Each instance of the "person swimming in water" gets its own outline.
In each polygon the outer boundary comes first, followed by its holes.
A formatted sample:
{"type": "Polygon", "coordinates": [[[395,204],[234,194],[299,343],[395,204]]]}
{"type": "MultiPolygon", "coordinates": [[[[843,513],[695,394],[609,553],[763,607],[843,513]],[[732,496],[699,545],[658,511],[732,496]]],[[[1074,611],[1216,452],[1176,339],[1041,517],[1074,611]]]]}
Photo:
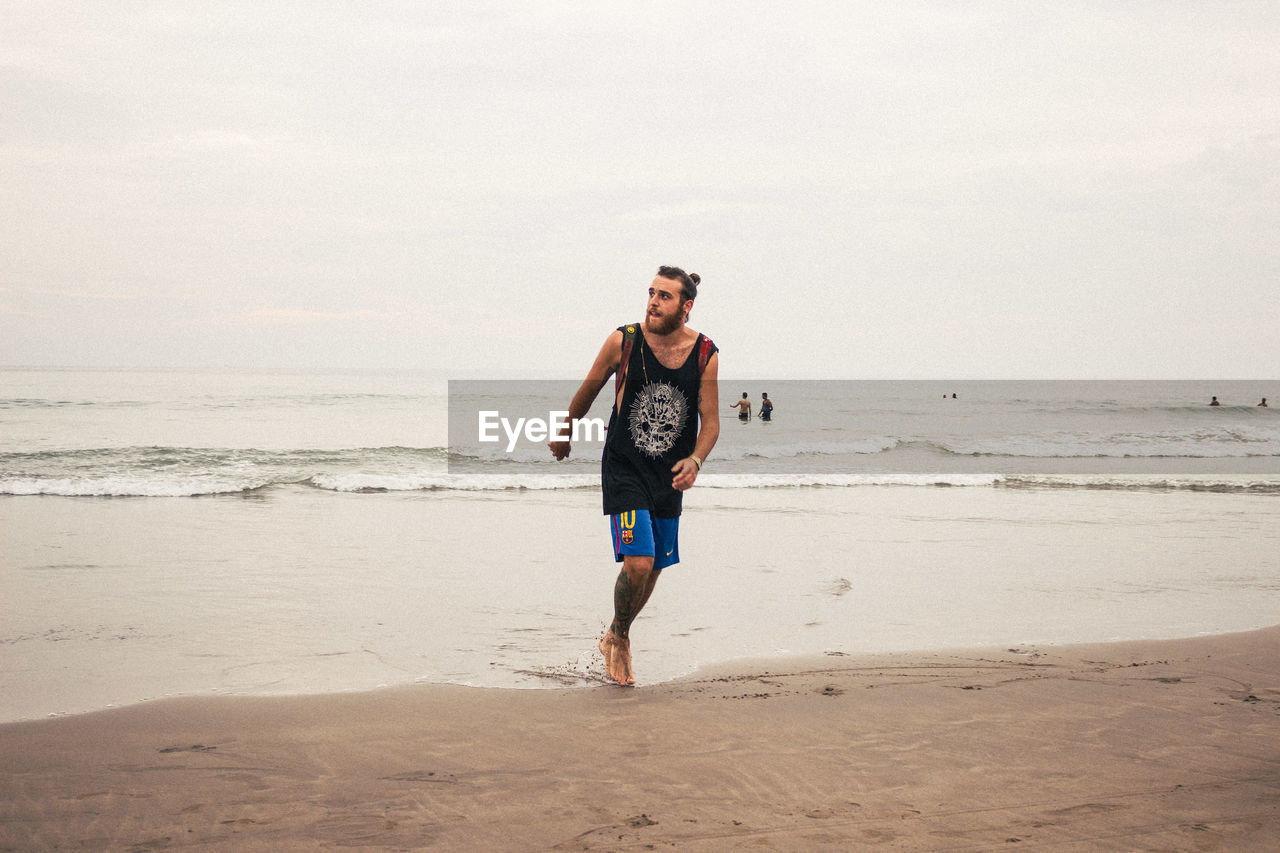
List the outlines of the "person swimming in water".
{"type": "Polygon", "coordinates": [[[743,392],[741,399],[730,405],[730,408],[739,408],[739,413],[738,417],[740,421],[748,421],[751,416],[751,403],[746,392],[743,392]]]}

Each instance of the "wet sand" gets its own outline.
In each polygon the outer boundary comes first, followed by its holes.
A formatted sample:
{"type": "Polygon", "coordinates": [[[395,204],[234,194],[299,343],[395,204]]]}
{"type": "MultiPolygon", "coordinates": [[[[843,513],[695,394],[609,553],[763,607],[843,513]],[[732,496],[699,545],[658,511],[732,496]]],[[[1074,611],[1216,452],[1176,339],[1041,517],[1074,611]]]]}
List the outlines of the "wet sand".
{"type": "Polygon", "coordinates": [[[1280,627],[1219,637],[1068,647],[1024,647],[747,663],[663,685],[534,691],[415,686],[368,693],[278,698],[227,697],[167,700],[98,713],[0,726],[0,849],[407,850],[849,850],[1280,850],[1280,627]]]}

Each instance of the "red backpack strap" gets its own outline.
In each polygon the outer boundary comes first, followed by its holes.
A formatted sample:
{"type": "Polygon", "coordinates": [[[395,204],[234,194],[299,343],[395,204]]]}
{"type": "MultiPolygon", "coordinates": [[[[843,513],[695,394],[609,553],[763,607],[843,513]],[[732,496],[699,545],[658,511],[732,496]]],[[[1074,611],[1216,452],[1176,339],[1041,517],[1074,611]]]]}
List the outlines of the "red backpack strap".
{"type": "Polygon", "coordinates": [[[624,387],[631,353],[634,346],[638,328],[638,324],[627,324],[622,329],[624,335],[619,366],[615,375],[615,398],[619,397],[624,387]]]}
{"type": "Polygon", "coordinates": [[[703,334],[699,349],[698,360],[698,374],[700,378],[705,369],[714,348],[714,345],[711,339],[703,334]]]}

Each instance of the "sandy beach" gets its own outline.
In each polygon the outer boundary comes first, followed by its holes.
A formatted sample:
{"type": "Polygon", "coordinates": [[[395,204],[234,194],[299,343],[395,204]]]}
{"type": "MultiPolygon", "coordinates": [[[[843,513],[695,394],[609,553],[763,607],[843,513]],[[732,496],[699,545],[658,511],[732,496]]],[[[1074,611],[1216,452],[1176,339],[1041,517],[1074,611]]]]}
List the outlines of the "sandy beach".
{"type": "Polygon", "coordinates": [[[116,710],[0,726],[0,850],[109,849],[303,850],[329,847],[388,850],[866,849],[925,850],[1273,850],[1280,847],[1280,626],[1255,632],[1192,639],[1067,647],[1027,647],[744,663],[673,683],[631,689],[501,690],[432,685],[353,694],[285,698],[229,697],[164,700],[116,710]]]}

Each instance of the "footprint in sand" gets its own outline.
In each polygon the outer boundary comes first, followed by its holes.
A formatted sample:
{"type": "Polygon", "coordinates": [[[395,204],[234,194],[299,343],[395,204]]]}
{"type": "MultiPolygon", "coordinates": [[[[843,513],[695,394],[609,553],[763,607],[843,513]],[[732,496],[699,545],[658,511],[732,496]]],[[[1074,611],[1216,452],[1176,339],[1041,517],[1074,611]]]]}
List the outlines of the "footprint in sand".
{"type": "Polygon", "coordinates": [[[216,747],[197,744],[189,746],[173,746],[159,749],[158,752],[164,754],[183,752],[198,752],[211,751],[216,749],[216,747]]]}

